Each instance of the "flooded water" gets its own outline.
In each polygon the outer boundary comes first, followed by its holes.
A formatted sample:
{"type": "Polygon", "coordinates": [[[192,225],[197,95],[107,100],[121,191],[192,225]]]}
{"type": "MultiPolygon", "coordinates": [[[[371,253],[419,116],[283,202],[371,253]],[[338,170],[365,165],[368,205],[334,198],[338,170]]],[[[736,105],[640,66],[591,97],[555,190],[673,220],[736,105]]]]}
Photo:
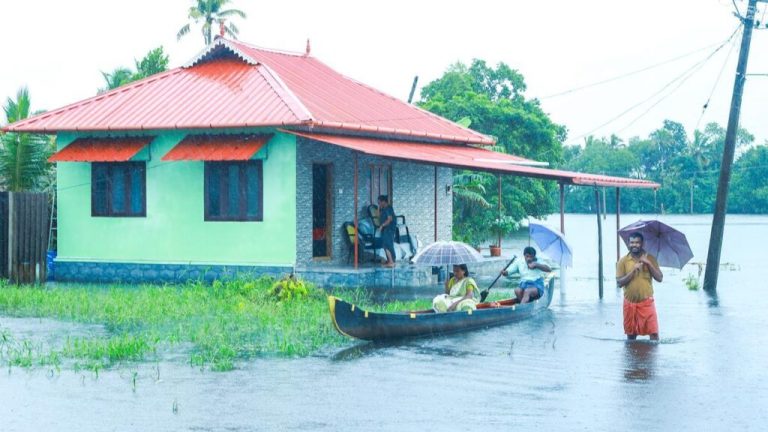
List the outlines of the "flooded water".
{"type": "MultiPolygon", "coordinates": [[[[384,345],[350,343],[348,347],[297,360],[262,359],[238,365],[238,370],[226,373],[203,372],[184,363],[183,359],[101,372],[98,377],[88,373],[14,369],[0,372],[0,431],[72,430],[85,431],[151,431],[392,430],[590,430],[719,431],[768,429],[768,298],[764,243],[768,236],[768,217],[728,216],[717,302],[700,291],[688,291],[682,278],[699,272],[694,264],[679,270],[664,269],[664,282],[655,286],[662,342],[624,342],[620,294],[612,280],[616,252],[613,217],[604,220],[606,281],[604,300],[598,300],[595,216],[568,215],[565,232],[575,251],[575,268],[568,270],[565,293],[557,290],[550,310],[524,322],[470,333],[384,345]]],[[[686,232],[695,254],[694,263],[706,260],[710,216],[665,216],[660,219],[686,232]]],[[[31,322],[0,319],[1,324],[12,331],[33,328],[31,322]]],[[[509,247],[518,247],[527,240],[521,235],[510,240],[509,247]]],[[[639,219],[635,216],[623,216],[624,225],[639,219]]]]}

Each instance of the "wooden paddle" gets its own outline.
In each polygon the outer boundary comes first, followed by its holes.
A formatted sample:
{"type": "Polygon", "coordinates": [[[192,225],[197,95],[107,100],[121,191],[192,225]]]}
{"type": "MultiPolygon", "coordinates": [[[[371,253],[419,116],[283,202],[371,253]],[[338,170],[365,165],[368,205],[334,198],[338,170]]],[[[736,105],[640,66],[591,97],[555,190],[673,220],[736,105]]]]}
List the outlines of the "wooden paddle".
{"type": "Polygon", "coordinates": [[[489,287],[481,292],[480,303],[484,302],[488,295],[490,290],[496,283],[502,275],[501,273],[507,269],[516,259],[516,255],[512,257],[512,258],[506,265],[489,287]]]}

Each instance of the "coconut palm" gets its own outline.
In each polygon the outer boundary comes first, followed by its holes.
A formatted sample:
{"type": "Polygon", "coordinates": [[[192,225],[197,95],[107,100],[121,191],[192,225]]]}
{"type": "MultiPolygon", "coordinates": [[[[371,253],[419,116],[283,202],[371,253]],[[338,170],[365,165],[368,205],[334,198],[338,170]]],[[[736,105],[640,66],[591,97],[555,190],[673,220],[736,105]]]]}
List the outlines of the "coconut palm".
{"type": "MultiPolygon", "coordinates": [[[[234,16],[242,18],[246,18],[246,14],[238,9],[224,9],[230,2],[230,0],[195,0],[195,6],[190,7],[188,14],[188,18],[196,24],[202,23],[201,29],[206,45],[210,44],[213,39],[213,32],[216,30],[212,24],[217,23],[223,25],[225,34],[236,40],[239,29],[231,22],[227,22],[227,18],[234,16]]],[[[192,25],[188,23],[177,32],[177,40],[179,40],[185,35],[189,33],[192,25]]]]}
{"type": "MultiPolygon", "coordinates": [[[[0,136],[0,189],[16,192],[23,191],[39,190],[45,187],[53,165],[46,162],[53,150],[52,142],[42,135],[34,134],[9,132],[0,136]]],[[[25,86],[18,91],[16,100],[8,98],[6,104],[3,108],[8,124],[28,118],[30,114],[30,99],[28,90],[25,86]]]]}
{"type": "Polygon", "coordinates": [[[111,73],[105,72],[101,72],[105,82],[106,86],[98,91],[99,94],[103,93],[129,83],[134,80],[134,71],[124,67],[115,68],[111,73]]]}

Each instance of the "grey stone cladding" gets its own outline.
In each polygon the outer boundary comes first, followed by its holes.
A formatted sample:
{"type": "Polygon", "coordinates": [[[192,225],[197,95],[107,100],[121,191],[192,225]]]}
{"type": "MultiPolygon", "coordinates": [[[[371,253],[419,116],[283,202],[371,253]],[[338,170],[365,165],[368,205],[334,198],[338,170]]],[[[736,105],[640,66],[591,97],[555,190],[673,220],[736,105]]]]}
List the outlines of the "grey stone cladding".
{"type": "MultiPolygon", "coordinates": [[[[333,266],[346,265],[349,248],[342,232],[342,223],[354,220],[354,152],[348,149],[303,138],[297,138],[297,222],[296,233],[297,255],[296,260],[297,266],[333,266]],[[330,259],[312,260],[312,167],[314,163],[331,164],[332,192],[332,253],[330,259]]],[[[411,235],[416,235],[424,246],[435,240],[435,166],[398,161],[359,154],[358,159],[358,217],[367,217],[366,207],[371,203],[370,168],[372,164],[388,164],[392,166],[392,204],[397,215],[404,215],[411,235]]],[[[449,187],[452,183],[452,172],[451,168],[437,167],[437,240],[450,240],[452,223],[452,193],[449,187]]]]}
{"type": "Polygon", "coordinates": [[[240,277],[256,277],[267,276],[278,278],[289,274],[293,271],[293,267],[267,266],[252,266],[175,264],[122,263],[61,261],[55,260],[55,281],[60,282],[87,282],[110,283],[180,283],[188,281],[202,281],[211,282],[217,279],[228,279],[240,277]]]}

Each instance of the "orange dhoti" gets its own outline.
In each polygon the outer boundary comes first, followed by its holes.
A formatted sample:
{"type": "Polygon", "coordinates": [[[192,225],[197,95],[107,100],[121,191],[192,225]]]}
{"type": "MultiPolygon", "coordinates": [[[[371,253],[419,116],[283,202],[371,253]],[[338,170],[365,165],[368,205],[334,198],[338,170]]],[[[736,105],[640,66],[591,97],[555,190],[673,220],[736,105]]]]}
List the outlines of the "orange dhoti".
{"type": "Polygon", "coordinates": [[[656,311],[653,297],[649,297],[642,301],[637,303],[632,303],[625,299],[623,305],[624,329],[626,335],[643,335],[658,334],[658,324],[656,311]]]}

